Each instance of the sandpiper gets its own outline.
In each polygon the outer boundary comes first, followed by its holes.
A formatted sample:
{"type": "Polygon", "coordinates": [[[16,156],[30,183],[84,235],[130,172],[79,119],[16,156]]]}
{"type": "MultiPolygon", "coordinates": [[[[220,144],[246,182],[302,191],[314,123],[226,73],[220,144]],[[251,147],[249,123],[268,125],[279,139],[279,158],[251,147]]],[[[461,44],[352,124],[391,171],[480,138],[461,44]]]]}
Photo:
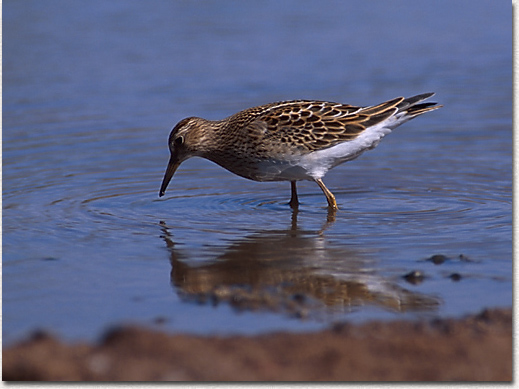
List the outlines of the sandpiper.
{"type": "Polygon", "coordinates": [[[365,151],[376,147],[382,138],[404,122],[442,106],[432,102],[423,102],[435,93],[426,93],[408,98],[399,97],[374,106],[362,107],[331,102],[308,100],[283,101],[250,108],[219,121],[211,121],[196,117],[182,119],[170,132],[168,144],[171,155],[158,196],[163,196],[170,181],[180,164],[188,158],[198,156],[212,161],[238,176],[257,181],[291,181],[291,199],[289,203],[292,208],[297,208],[299,204],[296,186],[298,180],[309,180],[317,183],[325,195],[330,209],[338,209],[335,197],[322,181],[325,174],[333,167],[356,158],[365,151]]]}

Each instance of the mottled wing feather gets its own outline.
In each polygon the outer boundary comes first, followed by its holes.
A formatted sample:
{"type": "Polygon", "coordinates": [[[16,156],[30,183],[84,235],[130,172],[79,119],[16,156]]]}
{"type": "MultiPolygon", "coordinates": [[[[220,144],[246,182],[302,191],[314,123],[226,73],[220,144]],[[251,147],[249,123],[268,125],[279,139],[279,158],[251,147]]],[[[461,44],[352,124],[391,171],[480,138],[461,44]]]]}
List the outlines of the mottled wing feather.
{"type": "Polygon", "coordinates": [[[391,109],[396,108],[405,100],[403,97],[399,97],[388,101],[375,106],[366,107],[362,109],[362,113],[368,115],[376,115],[391,109]]]}
{"type": "Polygon", "coordinates": [[[333,146],[339,143],[353,140],[367,128],[385,120],[397,112],[397,106],[405,99],[397,98],[373,107],[360,107],[330,102],[297,100],[271,104],[242,112],[249,118],[250,122],[246,129],[250,130],[257,129],[259,122],[265,126],[263,136],[272,147],[282,150],[287,148],[297,149],[301,154],[333,146]]]}

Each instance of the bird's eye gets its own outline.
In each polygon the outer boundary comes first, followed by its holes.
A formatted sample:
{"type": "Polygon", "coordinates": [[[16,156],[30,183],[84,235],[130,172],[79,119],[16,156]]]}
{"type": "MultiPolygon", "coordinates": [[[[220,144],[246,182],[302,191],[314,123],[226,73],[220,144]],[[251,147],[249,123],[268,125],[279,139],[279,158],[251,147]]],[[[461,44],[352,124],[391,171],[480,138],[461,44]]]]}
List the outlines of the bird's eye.
{"type": "Polygon", "coordinates": [[[174,141],[175,146],[181,146],[184,142],[184,137],[182,136],[178,136],[180,137],[177,137],[174,141]]]}

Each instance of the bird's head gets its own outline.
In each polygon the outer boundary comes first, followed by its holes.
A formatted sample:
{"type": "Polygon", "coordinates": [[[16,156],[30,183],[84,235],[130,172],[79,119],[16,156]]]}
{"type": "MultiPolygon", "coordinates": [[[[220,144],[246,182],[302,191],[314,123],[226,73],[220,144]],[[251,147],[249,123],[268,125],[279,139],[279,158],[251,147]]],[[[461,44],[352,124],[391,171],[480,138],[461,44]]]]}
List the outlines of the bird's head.
{"type": "Polygon", "coordinates": [[[167,187],[174,174],[182,162],[191,157],[201,155],[206,137],[205,124],[207,121],[203,119],[194,117],[190,117],[182,120],[173,128],[169,136],[168,145],[170,152],[170,158],[162,183],[159,194],[160,197],[164,195],[167,187]]]}

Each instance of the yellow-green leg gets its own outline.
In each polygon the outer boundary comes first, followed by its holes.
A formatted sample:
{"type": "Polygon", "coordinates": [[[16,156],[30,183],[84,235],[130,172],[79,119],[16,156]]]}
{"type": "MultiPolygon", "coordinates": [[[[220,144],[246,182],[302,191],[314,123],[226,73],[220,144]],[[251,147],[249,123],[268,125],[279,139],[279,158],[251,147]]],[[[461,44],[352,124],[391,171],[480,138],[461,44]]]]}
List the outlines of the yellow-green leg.
{"type": "Polygon", "coordinates": [[[291,199],[289,203],[290,206],[295,209],[296,208],[298,208],[299,204],[298,198],[297,194],[296,181],[291,181],[291,199]]]}
{"type": "Polygon", "coordinates": [[[338,208],[335,197],[334,196],[331,191],[329,191],[327,187],[326,187],[321,179],[315,179],[315,181],[319,186],[323,192],[326,197],[328,204],[329,208],[334,209],[332,210],[337,210],[338,208]]]}

